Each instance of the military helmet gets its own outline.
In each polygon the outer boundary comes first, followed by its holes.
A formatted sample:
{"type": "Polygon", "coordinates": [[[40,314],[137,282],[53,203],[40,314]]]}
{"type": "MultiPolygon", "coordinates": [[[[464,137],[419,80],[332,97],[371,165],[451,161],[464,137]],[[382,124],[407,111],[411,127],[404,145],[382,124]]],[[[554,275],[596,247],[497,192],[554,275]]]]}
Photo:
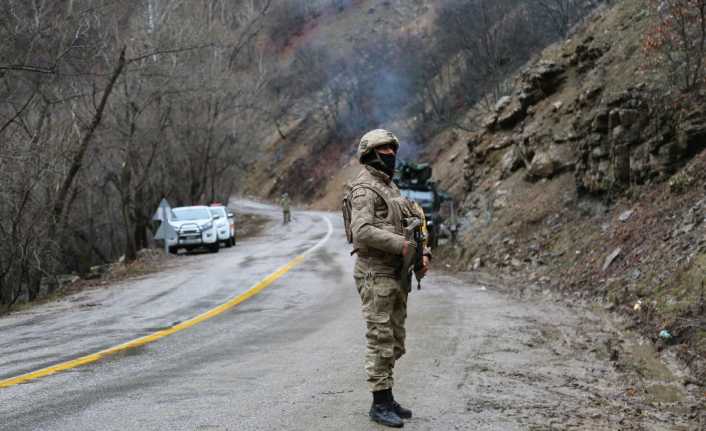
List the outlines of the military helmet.
{"type": "Polygon", "coordinates": [[[358,148],[357,154],[358,160],[362,162],[363,157],[378,147],[389,144],[394,146],[396,152],[399,147],[399,141],[395,135],[388,130],[380,129],[375,129],[365,134],[361,139],[358,148]]]}

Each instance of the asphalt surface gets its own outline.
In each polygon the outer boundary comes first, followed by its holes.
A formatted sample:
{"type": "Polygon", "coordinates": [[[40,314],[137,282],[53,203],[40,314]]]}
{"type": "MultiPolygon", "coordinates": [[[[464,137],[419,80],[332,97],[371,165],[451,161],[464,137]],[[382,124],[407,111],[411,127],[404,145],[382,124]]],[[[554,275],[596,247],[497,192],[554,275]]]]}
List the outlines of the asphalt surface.
{"type": "MultiPolygon", "coordinates": [[[[366,417],[370,402],[363,369],[364,327],[351,274],[352,260],[338,214],[294,211],[292,225],[280,226],[276,209],[252,203],[241,203],[238,211],[260,212],[273,218],[262,234],[216,254],[178,256],[178,266],[144,278],[85,292],[0,319],[0,380],[116,345],[185,320],[214,307],[243,292],[291,260],[318,244],[305,261],[254,297],[222,315],[148,345],[88,365],[0,390],[0,430],[381,430],[366,417]]],[[[396,369],[395,397],[415,412],[404,428],[416,430],[478,430],[623,429],[648,430],[697,429],[687,416],[626,396],[624,378],[594,347],[601,344],[602,323],[594,316],[558,305],[519,299],[463,276],[435,272],[424,280],[423,290],[411,293],[408,326],[408,352],[396,369]]]]}

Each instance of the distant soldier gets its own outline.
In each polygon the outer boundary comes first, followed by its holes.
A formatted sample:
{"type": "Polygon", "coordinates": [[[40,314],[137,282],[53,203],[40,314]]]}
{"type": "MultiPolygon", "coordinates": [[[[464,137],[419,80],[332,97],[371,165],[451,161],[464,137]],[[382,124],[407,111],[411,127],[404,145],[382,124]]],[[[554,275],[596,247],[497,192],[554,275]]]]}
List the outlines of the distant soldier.
{"type": "Polygon", "coordinates": [[[287,224],[292,221],[291,220],[290,201],[289,197],[287,192],[283,193],[280,200],[280,204],[282,208],[283,214],[283,224],[287,224]]]}
{"type": "MultiPolygon", "coordinates": [[[[420,207],[400,195],[399,189],[392,181],[399,141],[391,132],[378,129],[365,134],[360,141],[357,154],[363,168],[357,177],[346,185],[343,203],[344,222],[349,241],[353,242],[355,251],[358,255],[354,270],[355,283],[362,302],[362,310],[367,326],[367,349],[365,365],[369,387],[374,399],[368,415],[373,421],[392,427],[403,427],[403,419],[412,418],[412,412],[396,402],[392,393],[393,381],[393,370],[395,363],[405,352],[405,330],[406,308],[409,285],[401,287],[402,273],[408,270],[402,267],[412,253],[416,253],[416,244],[405,235],[405,223],[417,216],[415,226],[425,219],[420,207]]],[[[431,256],[427,247],[423,247],[423,265],[417,272],[418,280],[427,273],[431,256]]]]}
{"type": "Polygon", "coordinates": [[[449,218],[447,224],[448,224],[451,238],[451,243],[456,246],[458,233],[459,225],[457,217],[456,212],[455,206],[453,200],[450,203],[450,213],[449,218]]]}

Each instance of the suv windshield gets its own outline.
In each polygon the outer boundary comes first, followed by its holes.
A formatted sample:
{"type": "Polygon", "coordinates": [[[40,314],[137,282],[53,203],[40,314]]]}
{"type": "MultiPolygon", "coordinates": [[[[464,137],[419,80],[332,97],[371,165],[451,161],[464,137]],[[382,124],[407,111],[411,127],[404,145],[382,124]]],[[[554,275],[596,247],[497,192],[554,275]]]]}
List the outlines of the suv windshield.
{"type": "Polygon", "coordinates": [[[212,216],[219,216],[223,218],[227,217],[225,209],[225,207],[210,207],[209,210],[212,216]]]}
{"type": "Polygon", "coordinates": [[[201,220],[206,219],[210,219],[211,215],[207,208],[174,208],[173,212],[176,221],[201,220]]]}
{"type": "Polygon", "coordinates": [[[427,191],[420,191],[408,189],[401,189],[400,191],[401,195],[408,198],[416,201],[423,207],[429,207],[433,205],[434,197],[433,192],[427,191]]]}

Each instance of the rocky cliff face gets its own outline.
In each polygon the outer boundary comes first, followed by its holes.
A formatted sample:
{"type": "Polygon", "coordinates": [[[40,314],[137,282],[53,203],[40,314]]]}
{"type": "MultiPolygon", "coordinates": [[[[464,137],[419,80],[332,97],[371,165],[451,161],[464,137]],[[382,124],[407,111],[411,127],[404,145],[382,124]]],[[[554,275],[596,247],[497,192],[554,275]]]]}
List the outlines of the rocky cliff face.
{"type": "MultiPolygon", "coordinates": [[[[676,350],[701,377],[706,369],[706,327],[703,284],[706,277],[706,176],[706,113],[698,102],[676,108],[667,100],[674,100],[642,70],[645,63],[641,46],[648,18],[640,1],[627,0],[598,12],[566,42],[550,48],[516,77],[511,94],[500,101],[480,122],[479,130],[456,136],[468,148],[463,165],[464,192],[457,194],[462,202],[465,239],[461,245],[444,250],[459,270],[484,270],[518,277],[521,288],[552,288],[574,298],[592,299],[626,315],[646,336],[662,347],[672,344],[683,346],[676,350]],[[670,339],[659,338],[661,330],[669,331],[670,339]]],[[[439,147],[438,165],[446,167],[449,154],[458,147],[448,150],[439,147]]],[[[440,180],[449,184],[457,174],[446,169],[440,180]]],[[[437,144],[448,146],[447,134],[437,144]]]]}
{"type": "Polygon", "coordinates": [[[611,79],[604,63],[610,63],[613,59],[600,60],[610,47],[589,37],[570,51],[563,51],[560,61],[540,61],[522,72],[518,80],[515,93],[499,100],[494,111],[483,122],[484,130],[468,141],[469,156],[465,170],[468,190],[472,190],[486,172],[488,155],[499,150],[503,153],[497,166],[503,179],[520,169],[525,169],[525,178],[529,181],[548,179],[565,172],[574,172],[578,193],[599,196],[626,189],[630,186],[667,178],[688,160],[706,147],[706,116],[700,106],[694,106],[686,113],[672,111],[664,107],[665,100],[655,95],[661,89],[649,88],[645,82],[624,82],[624,89],[607,94],[605,80],[611,79]]]}

